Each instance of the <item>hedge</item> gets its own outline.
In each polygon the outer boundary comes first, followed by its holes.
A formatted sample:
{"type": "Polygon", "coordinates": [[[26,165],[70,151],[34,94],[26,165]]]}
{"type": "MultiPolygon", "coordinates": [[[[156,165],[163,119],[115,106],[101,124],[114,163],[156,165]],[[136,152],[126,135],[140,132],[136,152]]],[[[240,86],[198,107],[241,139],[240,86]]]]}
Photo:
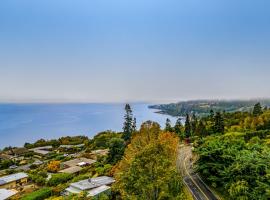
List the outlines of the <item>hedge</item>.
{"type": "Polygon", "coordinates": [[[21,198],[23,199],[20,200],[43,200],[51,196],[52,194],[52,189],[47,187],[45,188],[43,188],[29,194],[21,198]]]}

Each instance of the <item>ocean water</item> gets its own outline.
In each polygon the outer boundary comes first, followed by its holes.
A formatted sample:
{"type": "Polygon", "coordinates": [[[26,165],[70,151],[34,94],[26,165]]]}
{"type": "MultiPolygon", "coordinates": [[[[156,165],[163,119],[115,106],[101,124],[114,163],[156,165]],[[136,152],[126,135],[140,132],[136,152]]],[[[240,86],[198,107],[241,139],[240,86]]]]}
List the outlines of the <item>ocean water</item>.
{"type": "MultiPolygon", "coordinates": [[[[91,138],[92,137],[99,132],[106,130],[120,131],[122,130],[124,113],[124,104],[0,104],[0,148],[8,146],[22,146],[26,142],[33,142],[39,139],[50,139],[57,138],[64,136],[85,135],[91,138]]],[[[137,128],[143,122],[148,120],[157,121],[163,128],[167,117],[171,119],[172,123],[175,123],[175,118],[165,115],[155,113],[155,110],[149,109],[147,104],[137,103],[139,104],[131,104],[134,116],[137,120],[137,128]]]]}

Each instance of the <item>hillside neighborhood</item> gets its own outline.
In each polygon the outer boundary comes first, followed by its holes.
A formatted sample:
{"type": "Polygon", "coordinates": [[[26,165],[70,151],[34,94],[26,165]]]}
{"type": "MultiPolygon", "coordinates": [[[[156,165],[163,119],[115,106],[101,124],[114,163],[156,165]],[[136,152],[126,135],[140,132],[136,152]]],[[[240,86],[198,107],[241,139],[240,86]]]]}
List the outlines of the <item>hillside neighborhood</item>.
{"type": "MultiPolygon", "coordinates": [[[[115,180],[107,175],[108,170],[102,168],[102,165],[99,160],[108,155],[108,149],[97,149],[90,151],[86,147],[84,143],[78,144],[67,144],[38,146],[38,141],[33,148],[29,148],[29,144],[19,148],[6,148],[0,152],[0,200],[13,199],[36,199],[30,197],[36,193],[44,193],[44,198],[48,192],[50,197],[52,193],[59,194],[59,196],[68,196],[83,193],[89,197],[97,197],[102,194],[110,194],[110,186],[115,180]],[[58,190],[60,184],[62,188],[58,191],[54,191],[50,186],[55,186],[58,190]]],[[[71,140],[73,139],[81,141],[85,140],[86,138],[78,136],[73,138],[67,138],[71,140]]],[[[110,169],[110,166],[106,166],[110,169]]]]}

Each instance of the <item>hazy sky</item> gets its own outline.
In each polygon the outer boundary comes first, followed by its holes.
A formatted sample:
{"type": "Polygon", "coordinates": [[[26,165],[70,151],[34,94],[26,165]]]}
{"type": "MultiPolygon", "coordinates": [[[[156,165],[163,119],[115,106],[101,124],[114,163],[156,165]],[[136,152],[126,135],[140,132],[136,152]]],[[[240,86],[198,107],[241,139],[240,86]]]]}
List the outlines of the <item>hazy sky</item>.
{"type": "Polygon", "coordinates": [[[270,97],[270,0],[175,0],[60,0],[1,0],[0,5],[0,101],[78,101],[101,102],[148,101],[174,101],[186,99],[239,98],[270,97]]]}

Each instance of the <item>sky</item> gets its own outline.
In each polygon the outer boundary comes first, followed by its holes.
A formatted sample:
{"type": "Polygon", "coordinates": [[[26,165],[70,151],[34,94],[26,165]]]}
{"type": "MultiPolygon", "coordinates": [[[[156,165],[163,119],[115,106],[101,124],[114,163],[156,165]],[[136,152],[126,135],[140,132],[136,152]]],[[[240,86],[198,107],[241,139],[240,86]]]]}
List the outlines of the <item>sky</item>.
{"type": "Polygon", "coordinates": [[[172,102],[193,99],[226,99],[265,98],[270,97],[270,23],[269,0],[162,0],[39,0],[1,0],[0,5],[0,101],[5,102],[123,102],[131,101],[156,102],[172,102]]]}

